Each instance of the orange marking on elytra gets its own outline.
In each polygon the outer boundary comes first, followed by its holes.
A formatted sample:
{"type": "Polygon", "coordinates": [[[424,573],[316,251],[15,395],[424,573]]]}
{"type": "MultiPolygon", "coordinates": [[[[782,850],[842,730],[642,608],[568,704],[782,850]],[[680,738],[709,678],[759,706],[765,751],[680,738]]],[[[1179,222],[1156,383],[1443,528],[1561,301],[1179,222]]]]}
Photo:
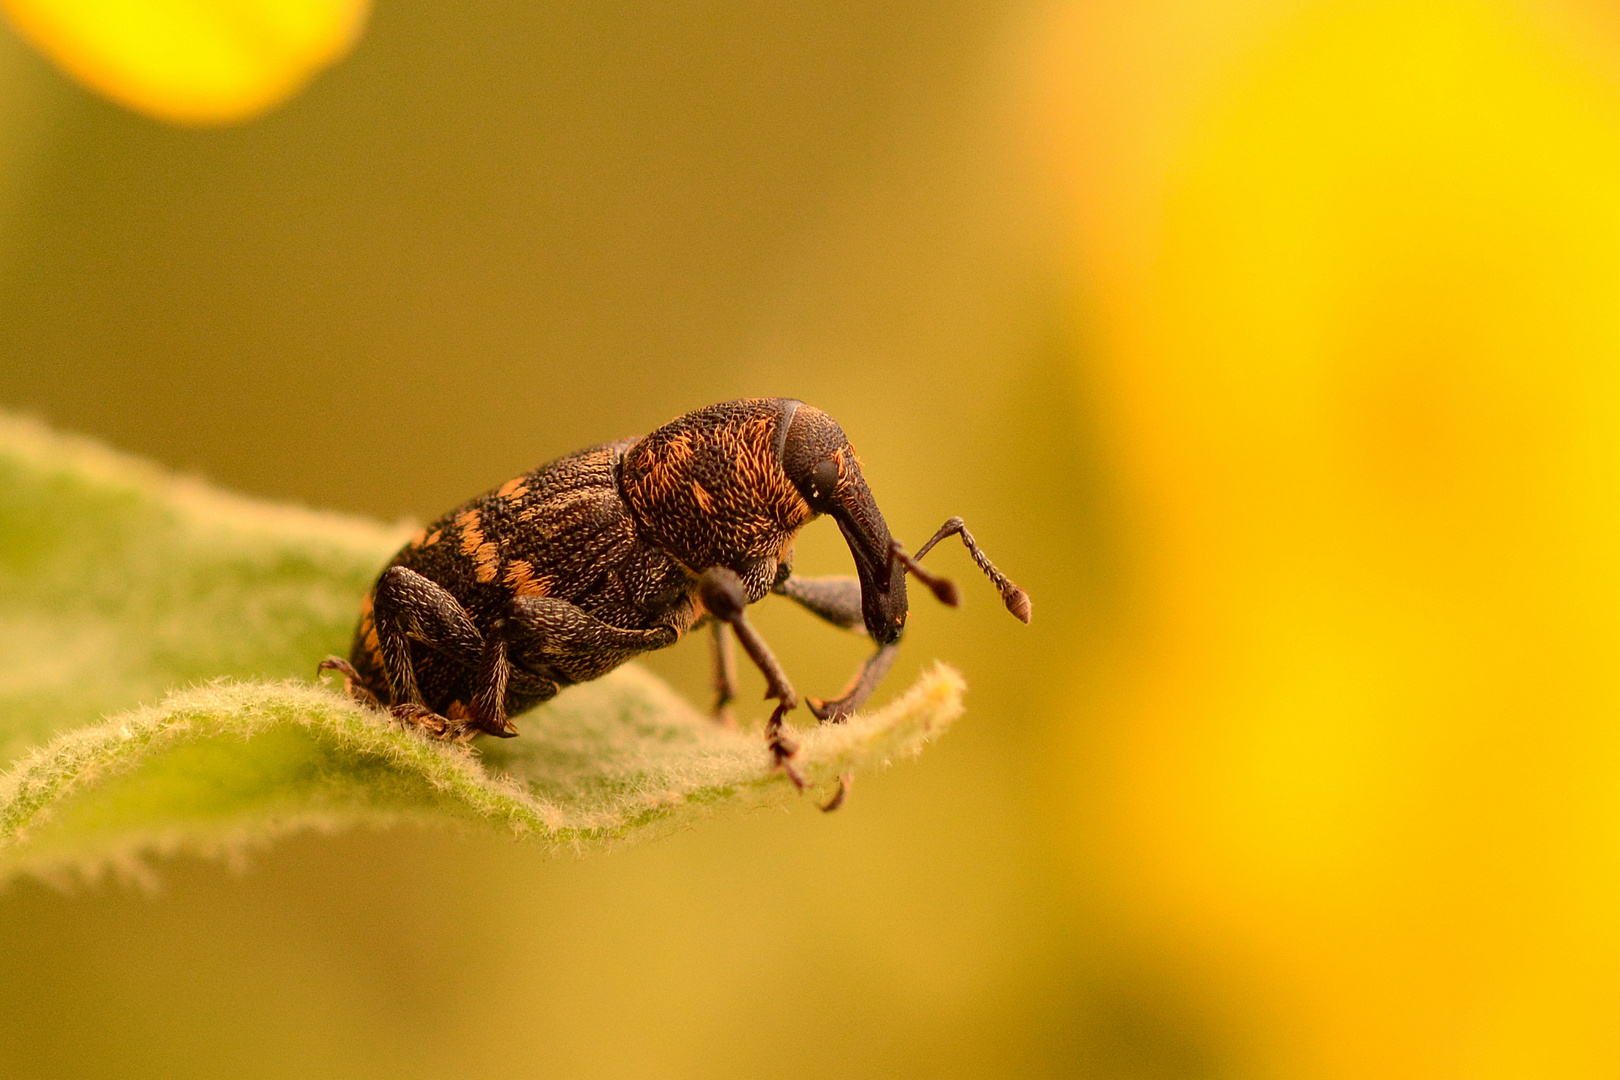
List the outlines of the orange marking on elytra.
{"type": "Polygon", "coordinates": [[[508,481],[497,490],[497,496],[503,498],[518,498],[529,493],[523,476],[508,481]]]}
{"type": "Polygon", "coordinates": [[[690,485],[694,498],[705,514],[713,513],[713,501],[710,495],[706,490],[697,480],[693,480],[690,485]]]}
{"type": "Polygon", "coordinates": [[[477,581],[487,584],[494,581],[499,570],[499,548],[494,542],[484,542],[477,547],[473,553],[475,562],[475,576],[477,581]]]}
{"type": "Polygon", "coordinates": [[[439,542],[442,537],[442,531],[437,529],[426,537],[423,546],[432,546],[439,542]]]}
{"type": "Polygon", "coordinates": [[[458,514],[454,522],[461,534],[460,547],[461,553],[471,558],[485,541],[481,525],[481,514],[475,509],[469,509],[458,514]]]}
{"type": "Polygon", "coordinates": [[[548,595],[553,581],[550,577],[535,578],[532,564],[525,560],[513,560],[507,567],[502,579],[517,597],[548,595]]]}
{"type": "Polygon", "coordinates": [[[495,581],[499,568],[499,549],[497,543],[486,541],[482,526],[481,516],[477,508],[462,511],[455,519],[455,525],[461,530],[460,550],[463,555],[473,558],[476,580],[483,584],[495,581]]]}

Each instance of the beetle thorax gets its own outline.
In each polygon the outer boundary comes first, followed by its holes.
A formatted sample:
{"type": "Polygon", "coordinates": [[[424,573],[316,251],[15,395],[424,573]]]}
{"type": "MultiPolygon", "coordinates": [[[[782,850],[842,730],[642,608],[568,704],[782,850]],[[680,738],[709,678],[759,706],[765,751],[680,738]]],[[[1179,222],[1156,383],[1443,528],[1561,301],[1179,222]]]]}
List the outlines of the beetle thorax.
{"type": "Polygon", "coordinates": [[[814,516],[808,503],[786,475],[777,452],[779,427],[790,413],[782,399],[749,399],[713,406],[683,416],[643,438],[626,452],[620,467],[620,488],[644,535],[696,573],[713,566],[725,566],[746,577],[764,561],[773,565],[799,530],[814,516]]]}

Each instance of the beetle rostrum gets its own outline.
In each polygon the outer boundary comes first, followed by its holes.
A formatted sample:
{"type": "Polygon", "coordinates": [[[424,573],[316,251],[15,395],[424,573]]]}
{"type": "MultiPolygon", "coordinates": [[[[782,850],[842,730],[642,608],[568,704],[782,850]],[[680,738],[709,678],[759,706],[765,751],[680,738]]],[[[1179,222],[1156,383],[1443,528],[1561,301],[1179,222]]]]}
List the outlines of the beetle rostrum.
{"type": "Polygon", "coordinates": [[[363,603],[349,659],[329,657],[319,668],[339,671],[354,699],[444,739],[517,735],[510,719],[569,685],[597,678],[638,654],[667,647],[701,624],[713,627],[717,717],[727,722],[734,689],[733,636],[766,678],[768,698],[777,701],[765,733],[776,762],[801,787],[782,722],[799,699],[780,664],[747,618],[746,608],[774,591],[834,625],[868,634],[878,646],[839,698],[807,702],[821,722],[840,722],[866,702],[891,664],[908,615],[906,576],[912,574],[946,604],[956,604],[956,587],[924,570],[916,561],[947,536],[958,535],[1018,619],[1030,621],[1030,599],[985,557],[959,518],[951,518],[913,557],[892,537],[842,428],[821,410],[792,399],[746,399],[709,406],[677,418],[645,437],[608,443],[558,458],[452,511],[421,531],[392,559],[363,603]],[[855,562],[856,577],[801,578],[792,573],[793,540],[804,526],[822,514],[835,519],[855,562]]]}

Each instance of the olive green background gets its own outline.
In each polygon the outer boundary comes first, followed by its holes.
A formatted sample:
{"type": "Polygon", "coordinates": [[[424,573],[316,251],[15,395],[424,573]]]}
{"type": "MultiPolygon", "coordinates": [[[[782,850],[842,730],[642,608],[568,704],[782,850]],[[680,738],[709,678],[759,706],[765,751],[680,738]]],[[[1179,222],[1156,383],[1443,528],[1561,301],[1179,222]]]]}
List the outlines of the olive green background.
{"type": "MultiPolygon", "coordinates": [[[[0,403],[246,493],[383,517],[427,518],[546,459],[732,396],[790,395],[818,404],[845,425],[894,530],[914,545],[955,512],[1035,600],[1035,624],[1019,627],[956,547],[930,558],[964,585],[964,608],[948,612],[919,595],[892,693],[935,657],[961,667],[970,684],[969,715],[918,763],[861,781],[845,811],[722,819],[670,839],[579,860],[488,840],[406,830],[297,838],[231,867],[181,858],[160,863],[157,894],[109,881],[63,893],[26,881],[0,894],[0,1076],[714,1077],[1199,1076],[1221,1073],[1225,1051],[1178,970],[1118,926],[1065,819],[1076,805],[1073,728],[1100,723],[1083,690],[1131,611],[1125,527],[1088,421],[1083,326],[1057,263],[1054,215],[1028,177],[1013,48],[1029,11],[1002,3],[601,5],[382,2],[354,55],[269,117],[222,131],[171,129],[89,96],[0,30],[0,403]]],[[[804,693],[836,691],[865,646],[767,600],[757,619],[804,693]]],[[[706,695],[707,655],[688,641],[649,665],[691,695],[706,695]]],[[[801,540],[801,570],[844,573],[849,555],[825,522],[801,540]]]]}

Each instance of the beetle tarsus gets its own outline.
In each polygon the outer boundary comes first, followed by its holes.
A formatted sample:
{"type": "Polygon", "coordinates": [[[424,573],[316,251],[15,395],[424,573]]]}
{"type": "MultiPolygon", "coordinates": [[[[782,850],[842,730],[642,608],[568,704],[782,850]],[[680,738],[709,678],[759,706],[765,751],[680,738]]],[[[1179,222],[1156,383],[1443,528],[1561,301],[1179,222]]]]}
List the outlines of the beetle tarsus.
{"type": "Polygon", "coordinates": [[[846,772],[839,775],[838,788],[829,801],[821,805],[820,809],[825,813],[830,813],[840,808],[845,802],[849,794],[852,783],[853,773],[846,772]]]}
{"type": "Polygon", "coordinates": [[[334,655],[329,655],[317,665],[317,672],[330,670],[336,671],[348,679],[359,679],[358,673],[349,661],[334,655]]]}
{"type": "Polygon", "coordinates": [[[794,767],[791,760],[798,752],[798,745],[782,734],[784,716],[791,707],[783,702],[777,705],[767,723],[765,731],[769,749],[774,759],[774,767],[782,770],[797,789],[804,790],[807,786],[807,782],[800,772],[794,767]]]}
{"type": "Polygon", "coordinates": [[[381,709],[381,704],[375,695],[366,687],[362,678],[350,662],[336,656],[329,656],[318,664],[317,671],[335,671],[344,678],[344,691],[351,699],[364,708],[371,709],[381,709]]]}
{"type": "Polygon", "coordinates": [[[454,722],[421,704],[411,703],[403,703],[388,707],[387,711],[390,718],[406,728],[418,728],[435,737],[443,737],[446,731],[454,722]]]}

